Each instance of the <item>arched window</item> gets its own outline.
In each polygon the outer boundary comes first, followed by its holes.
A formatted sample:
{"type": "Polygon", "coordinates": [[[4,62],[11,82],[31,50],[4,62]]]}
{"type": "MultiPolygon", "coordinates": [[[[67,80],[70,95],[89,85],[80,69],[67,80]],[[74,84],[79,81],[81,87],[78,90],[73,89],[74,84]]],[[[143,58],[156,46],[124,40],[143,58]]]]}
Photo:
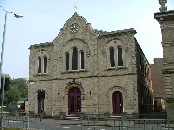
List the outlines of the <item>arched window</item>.
{"type": "Polygon", "coordinates": [[[43,60],[43,73],[47,73],[47,57],[44,57],[43,60]]]}
{"type": "Polygon", "coordinates": [[[72,61],[72,70],[77,70],[78,68],[78,51],[76,47],[73,48],[72,61]]]}
{"type": "Polygon", "coordinates": [[[80,69],[85,69],[85,67],[84,64],[85,66],[84,60],[85,62],[84,55],[84,51],[81,51],[80,54],[80,69]]]}
{"type": "Polygon", "coordinates": [[[64,54],[66,55],[66,71],[70,70],[69,69],[69,53],[64,54]]]}
{"type": "Polygon", "coordinates": [[[118,49],[118,66],[123,66],[123,58],[122,47],[119,46],[118,49]]]}
{"type": "Polygon", "coordinates": [[[41,73],[41,57],[38,57],[38,73],[41,73]]]}
{"type": "Polygon", "coordinates": [[[110,51],[109,49],[110,53],[110,67],[115,67],[115,58],[114,54],[115,56],[114,51],[114,47],[110,47],[110,51]]]}

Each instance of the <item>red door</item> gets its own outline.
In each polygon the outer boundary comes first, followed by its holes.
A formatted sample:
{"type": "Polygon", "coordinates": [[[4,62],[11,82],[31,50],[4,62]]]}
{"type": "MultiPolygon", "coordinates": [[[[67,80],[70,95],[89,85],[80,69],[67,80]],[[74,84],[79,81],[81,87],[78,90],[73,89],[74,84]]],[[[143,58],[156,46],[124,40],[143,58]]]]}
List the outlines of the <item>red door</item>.
{"type": "Polygon", "coordinates": [[[113,111],[113,115],[118,115],[122,113],[123,111],[123,104],[122,97],[122,93],[118,91],[115,91],[112,95],[112,101],[113,111]]]}
{"type": "Polygon", "coordinates": [[[76,113],[81,112],[81,93],[79,89],[80,88],[72,88],[69,90],[68,97],[68,114],[78,114],[76,113]]]}
{"type": "Polygon", "coordinates": [[[40,100],[38,100],[38,114],[42,113],[44,110],[44,99],[40,100]]]}

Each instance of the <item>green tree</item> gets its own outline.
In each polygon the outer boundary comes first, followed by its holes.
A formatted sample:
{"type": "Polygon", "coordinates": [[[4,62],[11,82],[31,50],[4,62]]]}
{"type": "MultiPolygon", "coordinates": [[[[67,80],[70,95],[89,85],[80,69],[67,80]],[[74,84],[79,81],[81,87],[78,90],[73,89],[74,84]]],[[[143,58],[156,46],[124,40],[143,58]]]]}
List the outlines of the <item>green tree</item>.
{"type": "Polygon", "coordinates": [[[20,98],[26,98],[28,95],[28,89],[27,80],[23,78],[19,78],[15,79],[12,79],[10,83],[11,88],[12,87],[16,87],[19,91],[20,95],[20,98]]]}
{"type": "Polygon", "coordinates": [[[10,103],[11,102],[15,102],[19,101],[20,97],[20,95],[19,90],[15,87],[11,87],[10,90],[5,92],[4,99],[4,104],[6,104],[6,105],[10,103]]]}

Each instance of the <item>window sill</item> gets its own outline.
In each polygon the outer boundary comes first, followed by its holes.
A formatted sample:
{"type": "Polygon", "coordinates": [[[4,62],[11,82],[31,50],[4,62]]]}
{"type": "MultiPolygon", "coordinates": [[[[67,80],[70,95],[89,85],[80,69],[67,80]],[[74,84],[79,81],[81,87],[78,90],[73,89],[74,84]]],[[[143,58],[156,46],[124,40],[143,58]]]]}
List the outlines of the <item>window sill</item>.
{"type": "Polygon", "coordinates": [[[48,74],[44,73],[40,73],[33,76],[36,76],[34,77],[43,76],[48,76],[48,74]]]}
{"type": "Polygon", "coordinates": [[[74,73],[87,72],[87,70],[71,70],[63,72],[61,74],[74,73]]]}
{"type": "Polygon", "coordinates": [[[128,69],[124,66],[118,66],[116,67],[109,68],[106,70],[117,70],[124,69],[128,69]]]}

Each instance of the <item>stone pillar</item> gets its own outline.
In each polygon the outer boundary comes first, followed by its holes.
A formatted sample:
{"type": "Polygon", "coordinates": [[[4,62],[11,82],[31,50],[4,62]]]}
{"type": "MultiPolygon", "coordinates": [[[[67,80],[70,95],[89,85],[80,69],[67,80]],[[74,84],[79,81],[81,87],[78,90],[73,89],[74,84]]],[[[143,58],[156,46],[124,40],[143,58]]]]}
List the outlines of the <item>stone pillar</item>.
{"type": "Polygon", "coordinates": [[[173,120],[174,118],[174,98],[172,97],[170,98],[166,98],[166,102],[167,112],[167,117],[169,120],[173,120]]]}
{"type": "Polygon", "coordinates": [[[168,119],[174,119],[174,82],[174,10],[168,11],[165,5],[167,1],[165,0],[159,0],[159,1],[161,5],[160,12],[154,14],[154,18],[159,22],[161,30],[162,37],[163,55],[163,73],[165,77],[165,86],[166,104],[167,115],[168,119]]]}

